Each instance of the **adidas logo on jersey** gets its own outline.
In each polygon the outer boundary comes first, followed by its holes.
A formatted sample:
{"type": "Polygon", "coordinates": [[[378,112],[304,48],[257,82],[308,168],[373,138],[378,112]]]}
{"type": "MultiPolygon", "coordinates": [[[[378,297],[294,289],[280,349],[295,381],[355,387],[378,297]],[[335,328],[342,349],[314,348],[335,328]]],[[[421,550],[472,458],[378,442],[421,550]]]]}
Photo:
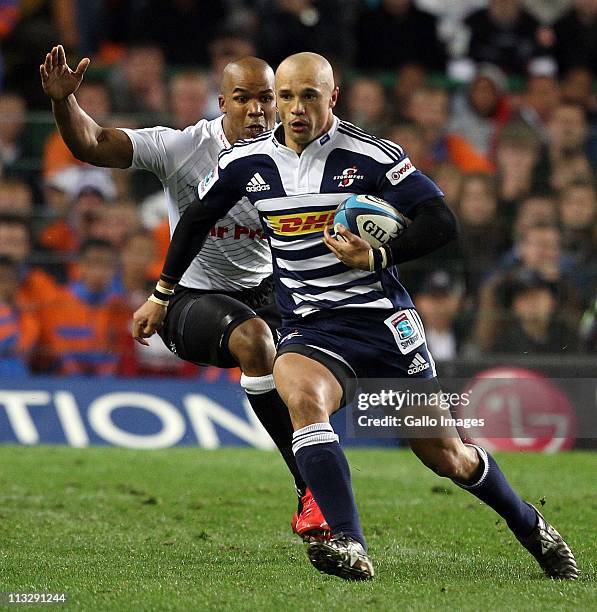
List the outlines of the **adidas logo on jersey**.
{"type": "Polygon", "coordinates": [[[259,173],[257,171],[253,176],[247,184],[246,189],[247,192],[253,192],[266,191],[271,189],[270,185],[266,183],[259,173]]]}
{"type": "Polygon", "coordinates": [[[409,375],[415,374],[425,370],[429,368],[430,364],[417,352],[411,363],[407,371],[409,375]]]}

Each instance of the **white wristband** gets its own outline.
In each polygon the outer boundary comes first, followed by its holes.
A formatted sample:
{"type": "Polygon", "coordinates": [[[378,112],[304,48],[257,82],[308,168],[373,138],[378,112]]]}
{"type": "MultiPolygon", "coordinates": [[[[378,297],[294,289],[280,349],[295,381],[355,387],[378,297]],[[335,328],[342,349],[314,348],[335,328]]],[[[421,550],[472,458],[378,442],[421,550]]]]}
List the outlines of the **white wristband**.
{"type": "Polygon", "coordinates": [[[174,289],[167,288],[160,284],[159,280],[156,284],[156,290],[157,290],[162,293],[169,295],[173,295],[174,293],[174,289]]]}
{"type": "Polygon", "coordinates": [[[167,307],[169,303],[168,301],[162,300],[156,297],[156,296],[152,294],[147,298],[149,302],[150,301],[151,301],[162,306],[167,307]]]}
{"type": "Polygon", "coordinates": [[[368,252],[368,257],[369,269],[370,273],[375,271],[375,266],[373,248],[370,248],[368,252]]]}

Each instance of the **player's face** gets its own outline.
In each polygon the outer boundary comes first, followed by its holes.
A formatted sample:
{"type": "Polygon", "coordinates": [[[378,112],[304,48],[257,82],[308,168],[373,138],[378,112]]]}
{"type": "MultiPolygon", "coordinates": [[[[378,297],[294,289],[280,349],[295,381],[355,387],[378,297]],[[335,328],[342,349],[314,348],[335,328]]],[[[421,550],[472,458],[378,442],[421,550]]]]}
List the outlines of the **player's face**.
{"type": "Polygon", "coordinates": [[[226,114],[225,129],[226,136],[232,145],[236,140],[254,138],[265,131],[273,128],[275,121],[275,98],[273,81],[265,77],[256,79],[242,78],[235,82],[230,91],[225,91],[219,98],[220,110],[226,114]]]}
{"type": "Polygon", "coordinates": [[[315,79],[308,79],[295,72],[282,75],[276,80],[278,110],[284,131],[286,146],[300,153],[305,149],[307,145],[330,129],[333,119],[332,110],[336,104],[338,89],[330,86],[315,79]]]}

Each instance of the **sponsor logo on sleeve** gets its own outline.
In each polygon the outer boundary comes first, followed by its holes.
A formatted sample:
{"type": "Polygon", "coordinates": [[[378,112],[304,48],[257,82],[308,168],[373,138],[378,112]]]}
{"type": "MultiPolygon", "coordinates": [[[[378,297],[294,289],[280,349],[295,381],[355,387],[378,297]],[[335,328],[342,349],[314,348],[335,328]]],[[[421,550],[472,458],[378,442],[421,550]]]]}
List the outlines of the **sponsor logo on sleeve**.
{"type": "Polygon", "coordinates": [[[406,157],[400,162],[386,173],[386,176],[392,185],[396,185],[409,175],[415,171],[416,169],[408,157],[406,157]]]}
{"type": "Polygon", "coordinates": [[[200,199],[202,199],[212,186],[217,181],[218,177],[218,167],[210,171],[200,182],[198,186],[198,194],[200,199]]]}

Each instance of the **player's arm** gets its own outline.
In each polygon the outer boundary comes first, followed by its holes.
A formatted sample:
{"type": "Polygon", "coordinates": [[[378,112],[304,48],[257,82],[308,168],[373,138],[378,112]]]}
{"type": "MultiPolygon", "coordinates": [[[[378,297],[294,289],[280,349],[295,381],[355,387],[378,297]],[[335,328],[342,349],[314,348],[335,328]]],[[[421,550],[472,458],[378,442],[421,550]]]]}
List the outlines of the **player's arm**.
{"type": "Polygon", "coordinates": [[[160,278],[160,283],[169,288],[173,289],[199,252],[215,222],[225,214],[232,204],[226,208],[220,208],[214,205],[214,197],[207,196],[204,201],[196,201],[189,206],[178,223],[170,243],[160,278]]]}
{"type": "Polygon", "coordinates": [[[375,269],[391,266],[422,257],[442,247],[457,237],[457,224],[455,216],[445,202],[442,191],[430,178],[416,169],[405,154],[398,163],[388,169],[381,178],[380,187],[381,197],[388,201],[400,212],[412,221],[404,231],[374,254],[375,269]]]}
{"type": "Polygon", "coordinates": [[[236,193],[229,181],[215,178],[212,185],[209,175],[200,184],[198,190],[198,198],[187,208],[177,225],[170,243],[161,275],[154,292],[142,306],[133,315],[133,336],[139,343],[147,345],[145,338],[150,337],[163,324],[169,300],[178,282],[199,252],[215,222],[225,215],[240,198],[242,193],[236,193]]]}
{"type": "Polygon", "coordinates": [[[337,232],[343,237],[343,241],[336,240],[329,232],[327,228],[324,232],[324,241],[330,250],[344,263],[350,267],[370,270],[372,260],[376,270],[419,258],[445,245],[456,237],[456,219],[441,197],[438,196],[418,204],[409,211],[410,224],[401,234],[379,249],[374,249],[364,240],[343,227],[338,228],[337,232]],[[370,259],[370,251],[374,257],[370,259]],[[383,248],[384,254],[380,253],[383,248]]]}
{"type": "Polygon", "coordinates": [[[410,224],[401,234],[382,247],[385,251],[388,266],[402,263],[422,257],[442,247],[457,237],[457,223],[454,214],[446,204],[443,198],[438,196],[420,203],[413,207],[409,212],[410,224]]]}
{"type": "Polygon", "coordinates": [[[168,303],[179,280],[201,249],[213,225],[226,211],[220,212],[212,205],[211,198],[207,197],[205,202],[201,201],[195,201],[190,205],[182,216],[176,227],[170,243],[160,278],[153,293],[143,305],[134,313],[132,334],[135,340],[144,345],[149,345],[145,339],[154,334],[162,325],[166,314],[168,303]]]}
{"type": "Polygon", "coordinates": [[[405,155],[395,166],[385,168],[377,187],[378,195],[390,203],[400,212],[412,221],[401,234],[379,249],[372,249],[367,242],[343,227],[339,231],[346,241],[335,241],[326,230],[324,239],[328,247],[342,262],[351,267],[369,270],[372,262],[374,271],[421,257],[435,251],[457,237],[457,225],[455,216],[445,203],[442,192],[434,182],[415,168],[405,155]]]}
{"type": "Polygon", "coordinates": [[[88,58],[83,58],[74,71],[67,64],[63,47],[59,45],[47,54],[44,62],[40,67],[40,74],[44,91],[51,99],[54,118],[59,131],[65,143],[77,159],[98,166],[125,168],[130,167],[133,159],[133,146],[129,137],[121,130],[99,126],[79,105],[74,95],[79,87],[90,62],[88,58]]]}

